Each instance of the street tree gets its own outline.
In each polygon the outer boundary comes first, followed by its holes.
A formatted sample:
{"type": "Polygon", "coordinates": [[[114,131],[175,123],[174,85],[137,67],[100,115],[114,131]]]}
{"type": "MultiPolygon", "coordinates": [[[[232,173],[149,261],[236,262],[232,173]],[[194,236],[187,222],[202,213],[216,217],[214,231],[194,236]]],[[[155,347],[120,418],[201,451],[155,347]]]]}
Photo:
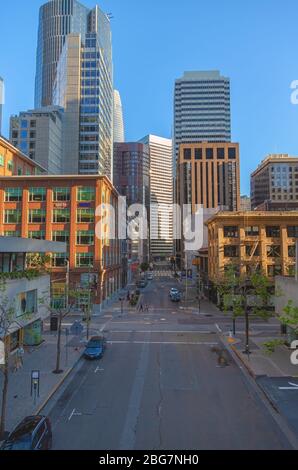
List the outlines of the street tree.
{"type": "Polygon", "coordinates": [[[84,293],[82,289],[79,290],[71,289],[67,282],[64,287],[62,295],[58,298],[53,296],[52,294],[46,298],[40,299],[41,303],[47,308],[51,317],[57,317],[57,333],[56,356],[56,365],[53,371],[54,374],[60,374],[64,372],[61,368],[61,348],[62,326],[63,321],[73,310],[76,305],[77,301],[84,293]]]}
{"type": "Polygon", "coordinates": [[[239,274],[235,266],[230,266],[230,268],[217,278],[216,285],[220,298],[220,302],[222,307],[225,312],[232,312],[234,322],[238,317],[245,317],[245,354],[250,354],[249,338],[250,330],[250,320],[259,317],[268,320],[272,315],[271,309],[272,303],[273,283],[261,272],[257,270],[247,274],[239,274]]]}

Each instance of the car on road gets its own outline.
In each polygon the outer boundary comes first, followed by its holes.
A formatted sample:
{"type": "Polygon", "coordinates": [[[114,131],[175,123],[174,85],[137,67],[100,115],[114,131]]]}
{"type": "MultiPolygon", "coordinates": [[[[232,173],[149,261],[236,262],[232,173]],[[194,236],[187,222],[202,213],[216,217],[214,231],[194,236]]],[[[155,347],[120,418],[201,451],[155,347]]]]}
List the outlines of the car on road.
{"type": "Polygon", "coordinates": [[[98,359],[102,358],[106,347],[106,340],[104,336],[99,336],[95,337],[92,337],[87,344],[83,356],[87,359],[98,359]]]}
{"type": "Polygon", "coordinates": [[[171,288],[169,294],[170,298],[173,294],[175,294],[179,293],[179,290],[176,288],[171,288]]]}
{"type": "Polygon", "coordinates": [[[182,301],[181,300],[181,292],[176,288],[171,288],[169,295],[169,296],[171,300],[171,301],[176,302],[182,301]]]}
{"type": "Polygon", "coordinates": [[[35,415],[37,416],[29,416],[23,419],[23,421],[10,433],[8,437],[2,445],[1,450],[7,451],[40,450],[51,450],[52,446],[52,430],[50,421],[48,417],[35,415]]]}
{"type": "Polygon", "coordinates": [[[143,280],[138,281],[136,284],[138,288],[145,288],[147,285],[147,281],[143,279],[143,280]]]}
{"type": "Polygon", "coordinates": [[[178,292],[172,293],[170,297],[172,302],[180,302],[181,300],[181,294],[178,290],[178,292]]]}
{"type": "Polygon", "coordinates": [[[147,278],[148,281],[152,281],[153,279],[153,273],[148,273],[147,278]]]}

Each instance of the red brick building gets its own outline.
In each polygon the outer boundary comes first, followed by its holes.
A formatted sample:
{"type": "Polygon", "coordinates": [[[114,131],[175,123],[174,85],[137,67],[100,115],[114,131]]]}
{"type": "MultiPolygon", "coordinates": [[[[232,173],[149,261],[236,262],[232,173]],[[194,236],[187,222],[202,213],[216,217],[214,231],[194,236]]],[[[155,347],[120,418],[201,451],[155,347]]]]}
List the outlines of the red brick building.
{"type": "Polygon", "coordinates": [[[51,260],[51,271],[57,293],[62,292],[67,275],[67,269],[69,265],[69,279],[72,286],[80,286],[90,282],[93,286],[93,302],[99,304],[109,297],[121,287],[121,274],[122,268],[121,245],[119,238],[109,240],[107,223],[104,237],[97,238],[95,231],[96,225],[101,219],[95,215],[96,207],[104,203],[108,203],[112,205],[116,214],[118,210],[118,194],[109,179],[105,177],[91,175],[65,176],[39,175],[31,176],[0,176],[0,235],[41,239],[66,242],[68,247],[68,252],[64,254],[53,254],[51,260]]]}

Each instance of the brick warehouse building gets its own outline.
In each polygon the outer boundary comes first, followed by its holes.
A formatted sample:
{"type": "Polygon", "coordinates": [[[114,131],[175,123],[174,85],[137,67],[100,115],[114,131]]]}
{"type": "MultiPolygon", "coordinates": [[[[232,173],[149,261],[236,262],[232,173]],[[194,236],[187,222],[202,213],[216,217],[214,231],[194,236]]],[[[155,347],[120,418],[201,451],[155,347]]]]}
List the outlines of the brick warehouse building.
{"type": "Polygon", "coordinates": [[[118,194],[109,179],[104,176],[87,175],[69,176],[37,175],[33,176],[14,176],[6,177],[0,176],[0,234],[6,236],[20,236],[26,238],[32,238],[66,242],[68,247],[68,254],[52,254],[51,265],[52,280],[61,282],[55,286],[62,291],[67,275],[67,267],[69,262],[69,281],[72,286],[78,286],[86,283],[90,279],[93,285],[93,300],[95,304],[99,304],[121,288],[121,273],[122,265],[120,240],[98,239],[95,234],[95,227],[100,218],[95,216],[95,208],[102,203],[108,203],[112,205],[117,213],[118,207],[118,194]]]}

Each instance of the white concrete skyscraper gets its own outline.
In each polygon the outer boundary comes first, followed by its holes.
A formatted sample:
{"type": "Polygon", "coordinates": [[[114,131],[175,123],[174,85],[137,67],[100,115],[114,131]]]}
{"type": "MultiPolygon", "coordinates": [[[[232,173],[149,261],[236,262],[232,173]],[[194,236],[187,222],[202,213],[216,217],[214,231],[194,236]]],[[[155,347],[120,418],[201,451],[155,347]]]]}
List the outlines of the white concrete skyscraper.
{"type": "Polygon", "coordinates": [[[172,140],[154,135],[148,135],[139,141],[149,146],[150,160],[150,206],[151,210],[150,217],[150,256],[151,260],[167,259],[173,255],[173,214],[172,210],[173,196],[172,154],[172,140]]]}
{"type": "Polygon", "coordinates": [[[190,72],[185,72],[182,78],[176,80],[175,85],[174,108],[174,125],[173,170],[176,175],[176,168],[179,152],[179,147],[181,143],[211,142],[231,142],[231,136],[230,95],[230,82],[229,78],[221,76],[219,71],[194,71],[190,72]]]}
{"type": "Polygon", "coordinates": [[[121,99],[120,94],[118,90],[114,90],[114,111],[113,115],[114,127],[113,125],[114,131],[113,129],[114,143],[126,142],[125,141],[125,135],[124,126],[123,111],[121,99]]]}

